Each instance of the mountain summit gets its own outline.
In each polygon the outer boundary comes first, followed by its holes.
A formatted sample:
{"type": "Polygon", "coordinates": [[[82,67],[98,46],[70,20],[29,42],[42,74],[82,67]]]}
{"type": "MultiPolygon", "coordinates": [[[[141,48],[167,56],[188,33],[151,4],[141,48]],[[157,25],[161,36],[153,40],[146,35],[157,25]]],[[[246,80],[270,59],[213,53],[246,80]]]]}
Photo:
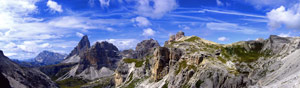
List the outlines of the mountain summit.
{"type": "Polygon", "coordinates": [[[77,45],[66,58],[62,63],[78,63],[80,59],[80,55],[83,55],[85,51],[89,49],[90,47],[90,43],[87,35],[86,35],[84,36],[83,36],[79,43],[77,45]]]}
{"type": "Polygon", "coordinates": [[[64,55],[62,54],[49,51],[43,51],[37,55],[34,59],[35,61],[34,63],[41,65],[49,65],[56,64],[62,61],[66,55],[64,55]]]}
{"type": "Polygon", "coordinates": [[[78,63],[75,65],[62,76],[57,79],[58,80],[64,80],[70,78],[78,78],[92,80],[102,77],[110,76],[113,74],[113,70],[117,67],[117,63],[121,57],[119,54],[119,51],[117,47],[112,44],[105,41],[101,42],[97,42],[91,47],[89,47],[89,41],[86,35],[80,41],[76,47],[74,49],[68,56],[70,57],[66,58],[62,63],[62,64],[73,63],[78,63]]]}

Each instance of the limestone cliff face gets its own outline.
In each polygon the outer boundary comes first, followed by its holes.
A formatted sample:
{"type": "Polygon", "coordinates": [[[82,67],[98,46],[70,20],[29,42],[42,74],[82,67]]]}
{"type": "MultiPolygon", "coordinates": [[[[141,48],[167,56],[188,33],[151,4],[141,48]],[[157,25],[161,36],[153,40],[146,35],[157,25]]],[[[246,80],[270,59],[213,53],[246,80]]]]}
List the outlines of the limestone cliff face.
{"type": "Polygon", "coordinates": [[[154,52],[154,66],[153,64],[151,71],[152,69],[152,73],[151,78],[155,81],[162,79],[165,75],[167,75],[169,71],[167,70],[169,70],[168,65],[169,67],[170,56],[169,58],[170,53],[168,48],[162,47],[158,47],[154,52]]]}
{"type": "Polygon", "coordinates": [[[96,44],[95,44],[81,56],[82,59],[80,61],[79,66],[77,70],[77,73],[81,73],[84,69],[89,68],[91,66],[92,66],[99,70],[100,69],[103,67],[114,68],[116,67],[117,60],[121,58],[120,57],[118,54],[119,50],[118,51],[117,47],[112,44],[105,41],[103,42],[96,42],[96,44]]]}

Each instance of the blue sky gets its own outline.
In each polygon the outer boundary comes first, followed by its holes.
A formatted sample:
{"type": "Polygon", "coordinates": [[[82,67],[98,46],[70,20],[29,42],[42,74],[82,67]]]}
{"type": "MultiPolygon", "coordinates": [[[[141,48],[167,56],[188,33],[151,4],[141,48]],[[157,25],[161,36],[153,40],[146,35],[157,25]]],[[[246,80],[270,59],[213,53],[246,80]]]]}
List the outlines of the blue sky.
{"type": "Polygon", "coordinates": [[[0,4],[0,49],[4,51],[5,55],[9,56],[10,58],[22,60],[35,57],[40,51],[47,50],[68,54],[72,50],[83,35],[88,35],[92,44],[98,41],[107,41],[113,43],[121,50],[135,48],[136,44],[143,40],[151,38],[158,40],[161,45],[168,39],[170,35],[175,34],[179,31],[183,31],[188,36],[195,35],[208,40],[223,44],[227,44],[239,41],[252,40],[259,38],[267,38],[271,35],[279,35],[285,37],[289,37],[300,36],[300,0],[210,0],[2,0],[0,4]]]}

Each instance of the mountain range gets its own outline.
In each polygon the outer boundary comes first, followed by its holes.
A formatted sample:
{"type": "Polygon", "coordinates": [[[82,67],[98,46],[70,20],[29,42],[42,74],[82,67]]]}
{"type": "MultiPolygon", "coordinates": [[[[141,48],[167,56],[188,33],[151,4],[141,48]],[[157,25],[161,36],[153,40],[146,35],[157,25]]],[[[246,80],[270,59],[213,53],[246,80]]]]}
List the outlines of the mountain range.
{"type": "Polygon", "coordinates": [[[44,53],[36,61],[41,62],[50,60],[56,63],[45,64],[37,68],[30,68],[22,67],[12,62],[2,54],[1,63],[1,79],[9,81],[10,86],[16,86],[15,82],[31,87],[45,87],[80,88],[109,88],[113,87],[120,88],[249,88],[267,88],[271,87],[279,88],[286,87],[288,88],[300,86],[300,79],[298,75],[300,72],[300,68],[298,65],[300,62],[300,37],[280,37],[272,34],[268,39],[261,39],[246,41],[242,41],[230,44],[220,44],[200,38],[196,36],[185,36],[184,32],[179,31],[176,35],[171,36],[162,47],[155,39],[144,40],[138,44],[134,50],[132,49],[120,51],[116,46],[111,43],[105,41],[97,42],[91,46],[87,35],[83,36],[77,45],[65,59],[60,59],[52,57],[65,57],[60,55],[44,53]],[[31,76],[35,76],[43,84],[32,84],[36,81],[28,81],[31,76]],[[34,71],[37,73],[27,77],[28,73],[34,71]],[[24,73],[20,76],[20,71],[24,73]]]}

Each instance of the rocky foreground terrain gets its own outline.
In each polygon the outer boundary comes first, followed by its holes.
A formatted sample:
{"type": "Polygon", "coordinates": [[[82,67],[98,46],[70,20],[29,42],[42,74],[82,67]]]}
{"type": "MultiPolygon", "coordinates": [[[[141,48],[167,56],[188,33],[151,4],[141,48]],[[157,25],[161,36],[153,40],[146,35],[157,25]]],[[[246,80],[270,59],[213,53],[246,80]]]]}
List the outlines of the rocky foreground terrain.
{"type": "MultiPolygon", "coordinates": [[[[243,41],[226,45],[219,44],[206,40],[200,38],[196,36],[184,36],[184,32],[179,32],[175,35],[171,36],[169,40],[165,42],[164,46],[147,47],[155,51],[149,50],[149,53],[140,57],[132,57],[140,50],[132,51],[135,53],[130,53],[127,55],[123,55],[123,59],[119,62],[119,66],[115,71],[114,79],[115,87],[126,88],[130,87],[143,88],[221,88],[246,88],[251,87],[255,88],[266,87],[280,87],[278,88],[287,87],[289,88],[294,87],[299,87],[299,69],[298,65],[300,60],[300,38],[298,37],[290,38],[292,37],[281,37],[274,35],[272,35],[266,40],[261,39],[248,41],[243,41]]],[[[154,41],[152,40],[146,40],[141,43],[147,41],[154,41]]]]}
{"type": "Polygon", "coordinates": [[[26,68],[22,67],[17,64],[13,62],[7,57],[5,56],[1,50],[0,51],[0,69],[1,87],[6,88],[58,88],[58,86],[55,82],[51,81],[51,80],[48,76],[41,72],[37,69],[30,68],[26,68]]]}
{"type": "Polygon", "coordinates": [[[127,50],[119,51],[117,47],[110,43],[106,42],[97,42],[91,46],[87,36],[83,36],[79,43],[65,59],[58,64],[39,67],[40,72],[36,69],[22,68],[12,62],[2,54],[1,61],[1,80],[4,76],[9,82],[11,87],[19,83],[18,87],[28,86],[34,88],[52,88],[56,87],[67,88],[127,88],[259,88],[263,87],[282,88],[296,88],[300,86],[300,66],[298,66],[300,62],[300,37],[280,37],[272,34],[268,39],[261,39],[246,41],[242,41],[231,44],[219,44],[194,36],[185,36],[183,32],[179,32],[175,35],[171,35],[169,40],[165,42],[164,46],[160,46],[156,40],[150,39],[138,43],[135,50],[127,50]],[[29,78],[37,78],[39,83],[31,82],[29,78]],[[3,69],[8,66],[13,69],[3,69]],[[27,75],[34,71],[34,75],[27,75]],[[56,84],[51,81],[50,78],[57,83],[56,84]]]}

